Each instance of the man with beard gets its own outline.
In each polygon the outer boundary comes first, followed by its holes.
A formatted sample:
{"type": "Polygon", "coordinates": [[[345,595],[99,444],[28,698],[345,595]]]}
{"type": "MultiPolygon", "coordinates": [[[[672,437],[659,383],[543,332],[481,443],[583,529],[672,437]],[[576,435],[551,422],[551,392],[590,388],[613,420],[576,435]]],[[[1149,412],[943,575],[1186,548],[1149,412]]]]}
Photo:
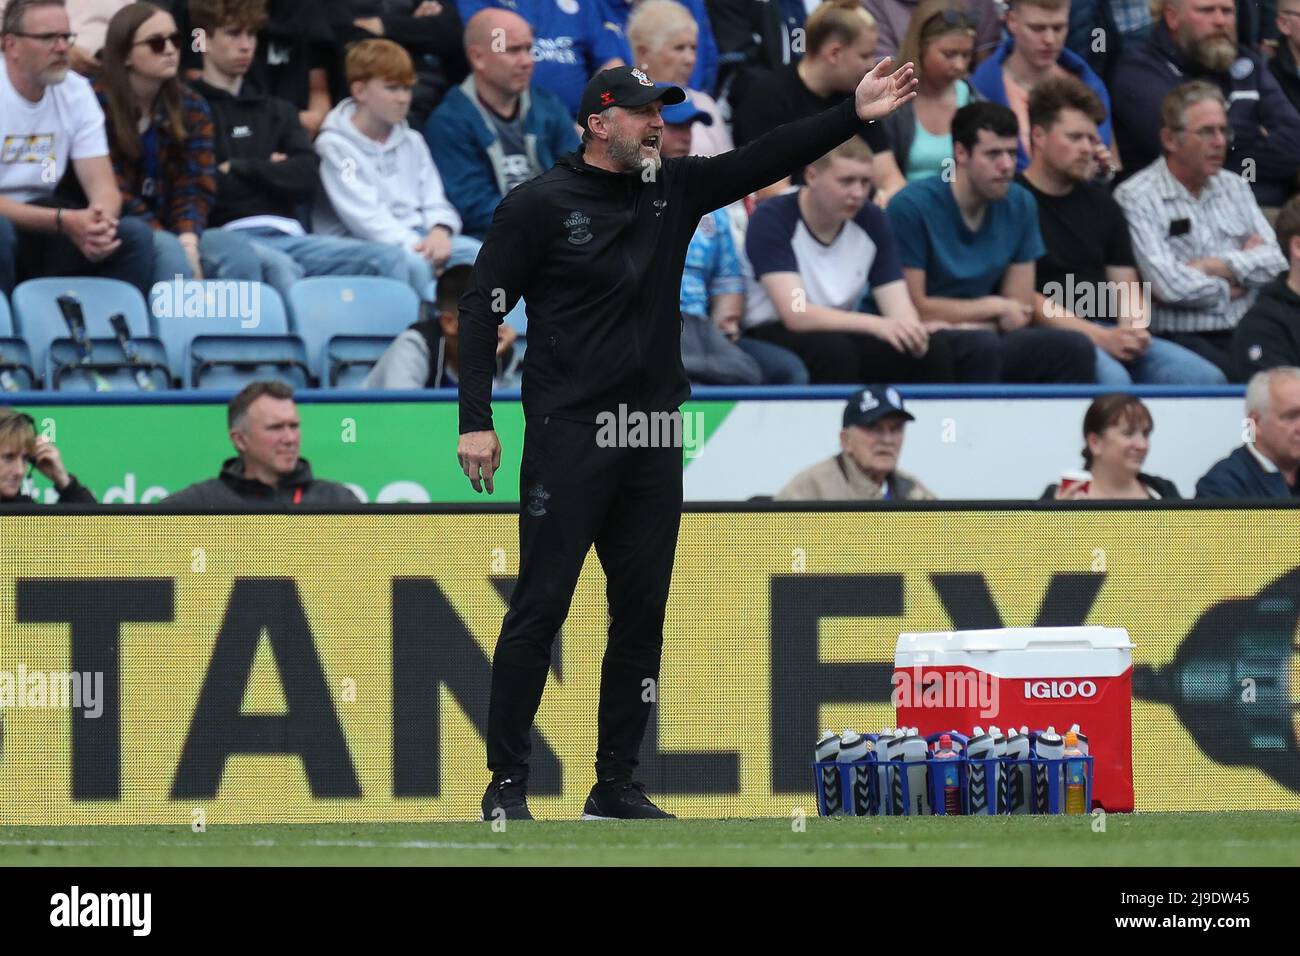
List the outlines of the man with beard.
{"type": "Polygon", "coordinates": [[[1161,99],[1174,87],[1199,78],[1218,86],[1229,104],[1228,117],[1233,135],[1224,168],[1250,181],[1260,206],[1279,207],[1295,190],[1300,141],[1300,112],[1291,104],[1259,53],[1239,44],[1233,0],[1163,0],[1161,15],[1146,44],[1123,57],[1110,84],[1118,94],[1114,102],[1114,120],[1119,149],[1129,175],[1149,165],[1161,156],[1159,120],[1161,99]]]}
{"type": "Polygon", "coordinates": [[[553,642],[566,617],[585,558],[593,543],[605,573],[610,625],[601,673],[596,746],[596,783],[582,813],[585,819],[653,819],[671,816],[651,803],[634,775],[651,705],[657,700],[664,626],[682,503],[683,423],[678,407],[691,393],[682,360],[679,292],[688,245],[701,217],[806,165],[912,99],[916,85],[910,63],[891,74],[887,59],[866,75],[852,96],[820,114],[785,124],[742,148],[713,157],[660,158],[664,127],[660,106],[684,102],[684,89],[652,81],[643,71],[622,66],[601,71],[581,94],[582,146],[546,172],[509,192],[498,205],[460,308],[460,465],[476,491],[491,490],[503,452],[494,428],[490,403],[498,324],[522,296],[527,302],[530,342],[523,385],[525,432],[520,462],[519,572],[494,655],[486,741],[491,780],[482,802],[483,819],[531,820],[526,798],[531,729],[549,673],[553,642]]]}

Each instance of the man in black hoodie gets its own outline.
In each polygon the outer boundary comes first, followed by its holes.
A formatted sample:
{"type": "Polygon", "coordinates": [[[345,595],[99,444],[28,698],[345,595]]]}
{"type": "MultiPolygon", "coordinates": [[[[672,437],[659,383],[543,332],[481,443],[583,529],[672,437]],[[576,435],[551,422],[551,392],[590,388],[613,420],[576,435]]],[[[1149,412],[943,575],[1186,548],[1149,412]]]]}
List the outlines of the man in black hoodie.
{"type": "Polygon", "coordinates": [[[209,217],[209,228],[241,229],[252,241],[262,262],[264,278],[284,296],[297,278],[322,275],[377,275],[407,281],[407,266],[399,248],[355,239],[307,234],[298,220],[296,207],[309,201],[317,190],[319,159],[292,103],[262,94],[244,81],[257,47],[257,32],[266,19],[265,0],[193,0],[189,10],[195,26],[204,30],[203,79],[191,85],[210,103],[214,124],[214,153],[218,165],[217,196],[209,217]]]}
{"type": "Polygon", "coordinates": [[[1242,318],[1233,334],[1231,350],[1235,381],[1247,381],[1257,372],[1280,366],[1300,366],[1300,195],[1283,206],[1274,225],[1280,247],[1288,262],[1289,271],[1279,275],[1269,284],[1262,288],[1256,301],[1242,318]]]}
{"type": "Polygon", "coordinates": [[[301,440],[300,422],[291,387],[281,381],[254,381],[240,391],[228,404],[229,437],[239,455],[224,462],[217,478],[196,483],[169,496],[165,503],[200,508],[246,507],[250,505],[357,504],[357,499],[352,491],[340,483],[315,479],[307,460],[300,456],[301,440]]]}
{"type": "Polygon", "coordinates": [[[547,172],[510,192],[498,206],[460,309],[461,358],[459,463],[476,491],[490,491],[502,455],[489,408],[498,325],[522,296],[527,303],[530,341],[522,386],[526,428],[521,464],[520,570],[495,653],[487,734],[488,765],[493,775],[482,803],[483,818],[531,819],[525,799],[530,730],[548,673],[552,643],[565,618],[585,556],[594,542],[606,576],[610,618],[609,641],[602,667],[595,784],[583,813],[584,818],[663,818],[633,776],[651,705],[656,699],[665,615],[682,501],[682,419],[677,407],[691,394],[681,355],[680,285],[687,248],[701,217],[802,168],[913,98],[916,85],[910,63],[891,75],[887,59],[866,75],[853,96],[825,112],[778,127],[745,147],[719,156],[660,159],[661,105],[684,101],[681,88],[656,84],[639,70],[624,66],[600,72],[588,83],[581,100],[583,145],[547,172]]]}

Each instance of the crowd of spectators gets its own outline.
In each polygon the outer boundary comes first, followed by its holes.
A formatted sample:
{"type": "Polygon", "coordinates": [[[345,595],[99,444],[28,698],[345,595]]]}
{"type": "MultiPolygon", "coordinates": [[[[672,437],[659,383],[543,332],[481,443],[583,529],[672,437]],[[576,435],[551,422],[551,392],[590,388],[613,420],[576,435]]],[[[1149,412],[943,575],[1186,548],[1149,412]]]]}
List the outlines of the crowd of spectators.
{"type": "MultiPolygon", "coordinates": [[[[1300,166],[1300,0],[1279,0],[1275,13],[1231,0],[1154,0],[1146,14],[1123,0],[1006,0],[861,0],[417,0],[11,0],[5,4],[0,85],[0,292],[33,275],[94,274],[126,280],[144,292],[176,277],[266,281],[283,294],[306,275],[379,275],[409,283],[424,302],[426,331],[449,312],[436,282],[445,270],[473,263],[500,198],[581,147],[577,95],[594,71],[625,62],[687,91],[688,101],[663,115],[665,157],[713,156],[842,100],[882,55],[915,63],[917,99],[816,164],[703,220],[681,283],[685,365],[698,383],[1026,382],[1223,384],[1294,359],[1288,260],[1273,225],[1297,189],[1300,166]]],[[[527,294],[510,323],[526,331],[527,294]]]]}
{"type": "MultiPolygon", "coordinates": [[[[122,279],[144,292],[176,277],[265,281],[283,293],[306,275],[378,275],[408,283],[427,306],[366,382],[375,389],[456,386],[456,303],[500,199],[582,146],[578,96],[592,73],[624,62],[687,91],[687,101],[662,111],[664,160],[716,155],[839,102],[884,55],[915,63],[917,99],[801,171],[700,220],[680,286],[684,365],[695,382],[745,384],[990,382],[1205,385],[1252,382],[1247,402],[1263,437],[1201,480],[1208,494],[1235,481],[1295,486],[1287,433],[1295,375],[1259,376],[1300,360],[1300,1],[1139,0],[572,0],[0,0],[0,293],[33,276],[87,274],[122,279]]],[[[1128,468],[1145,444],[1151,418],[1137,400],[1095,405],[1084,423],[1096,489],[1173,496],[1177,491],[1128,468]]],[[[846,417],[845,430],[899,419],[889,393],[866,391],[874,411],[846,417]]],[[[514,331],[502,326],[499,370],[505,377],[515,358],[514,331]]],[[[6,420],[6,441],[31,458],[19,424],[6,420]]],[[[78,493],[54,452],[35,457],[78,493]]],[[[839,472],[868,453],[845,438],[839,472]]],[[[526,329],[527,294],[510,324],[526,329]]]]}

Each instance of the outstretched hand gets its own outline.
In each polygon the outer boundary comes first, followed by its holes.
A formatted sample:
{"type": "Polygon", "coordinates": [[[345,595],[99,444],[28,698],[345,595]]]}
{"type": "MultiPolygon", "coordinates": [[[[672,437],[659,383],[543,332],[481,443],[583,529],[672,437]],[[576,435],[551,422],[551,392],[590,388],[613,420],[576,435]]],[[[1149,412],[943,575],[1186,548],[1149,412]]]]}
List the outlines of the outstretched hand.
{"type": "Polygon", "coordinates": [[[864,122],[883,119],[915,97],[918,81],[914,76],[913,64],[909,62],[891,72],[893,58],[886,57],[866,74],[856,89],[855,98],[856,113],[864,122]]]}

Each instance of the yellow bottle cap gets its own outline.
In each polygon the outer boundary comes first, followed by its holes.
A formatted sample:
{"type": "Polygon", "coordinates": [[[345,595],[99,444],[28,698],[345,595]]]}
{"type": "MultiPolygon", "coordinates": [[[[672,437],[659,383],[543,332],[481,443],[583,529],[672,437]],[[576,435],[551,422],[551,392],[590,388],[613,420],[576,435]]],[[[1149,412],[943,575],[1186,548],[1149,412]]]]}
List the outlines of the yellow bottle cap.
{"type": "Polygon", "coordinates": [[[1078,739],[1077,734],[1072,731],[1065,733],[1064,742],[1065,747],[1070,748],[1078,747],[1078,739]]]}

